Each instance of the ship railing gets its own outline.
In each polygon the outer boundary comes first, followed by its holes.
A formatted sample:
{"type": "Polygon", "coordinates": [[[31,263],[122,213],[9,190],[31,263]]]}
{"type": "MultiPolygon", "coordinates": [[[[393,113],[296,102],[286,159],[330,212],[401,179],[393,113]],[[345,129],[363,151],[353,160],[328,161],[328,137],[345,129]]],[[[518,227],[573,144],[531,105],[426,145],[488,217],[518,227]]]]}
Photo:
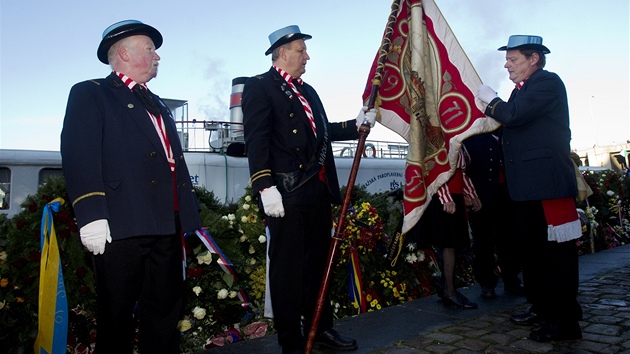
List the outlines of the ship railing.
{"type": "MultiPolygon", "coordinates": [[[[226,152],[228,147],[233,144],[244,144],[243,127],[243,123],[228,122],[224,121],[194,120],[177,120],[176,123],[179,135],[184,151],[196,152],[226,152]]],[[[353,158],[356,153],[360,153],[367,158],[382,158],[405,159],[408,151],[408,146],[406,143],[374,140],[367,140],[363,151],[357,151],[357,140],[352,141],[332,142],[333,155],[336,157],[344,157],[353,158]]]]}

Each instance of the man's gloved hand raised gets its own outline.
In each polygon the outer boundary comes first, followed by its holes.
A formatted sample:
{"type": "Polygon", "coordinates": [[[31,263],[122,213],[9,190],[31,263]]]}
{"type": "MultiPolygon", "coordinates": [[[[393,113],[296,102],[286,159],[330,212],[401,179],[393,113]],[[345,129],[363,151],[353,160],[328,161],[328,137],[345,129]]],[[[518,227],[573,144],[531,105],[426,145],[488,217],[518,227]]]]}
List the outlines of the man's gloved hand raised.
{"type": "Polygon", "coordinates": [[[282,197],[276,186],[271,186],[271,187],[264,189],[260,191],[260,195],[264,210],[266,215],[273,217],[283,217],[285,214],[284,208],[282,202],[282,197]]]}
{"type": "Polygon", "coordinates": [[[363,106],[360,111],[356,118],[357,126],[357,130],[363,123],[369,124],[370,127],[374,127],[376,120],[377,110],[373,108],[369,110],[367,106],[363,106]]]}
{"type": "Polygon", "coordinates": [[[105,250],[106,241],[107,242],[111,243],[112,240],[107,219],[100,219],[89,223],[80,229],[80,237],[84,246],[95,255],[103,254],[105,250]]]}
{"type": "Polygon", "coordinates": [[[480,85],[478,88],[477,97],[482,101],[486,103],[490,103],[494,98],[499,97],[494,89],[487,85],[480,85]]]}

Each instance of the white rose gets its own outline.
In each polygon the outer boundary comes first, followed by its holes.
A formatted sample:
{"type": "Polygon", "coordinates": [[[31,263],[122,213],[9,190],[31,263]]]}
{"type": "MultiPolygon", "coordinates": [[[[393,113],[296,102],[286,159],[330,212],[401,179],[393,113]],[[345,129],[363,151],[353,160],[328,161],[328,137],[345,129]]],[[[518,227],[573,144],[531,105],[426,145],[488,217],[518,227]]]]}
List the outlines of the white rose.
{"type": "Polygon", "coordinates": [[[221,289],[217,294],[218,299],[225,299],[228,295],[228,290],[225,289],[221,289]]]}
{"type": "Polygon", "coordinates": [[[232,221],[236,219],[234,218],[236,218],[234,214],[229,214],[228,216],[228,220],[232,221]]]}
{"type": "Polygon", "coordinates": [[[616,194],[611,190],[608,190],[607,193],[607,195],[612,197],[613,196],[616,194]]]}
{"type": "Polygon", "coordinates": [[[228,296],[230,297],[228,298],[234,298],[239,294],[235,291],[230,291],[228,296]]]}
{"type": "Polygon", "coordinates": [[[423,262],[425,259],[425,253],[423,251],[419,251],[417,254],[418,258],[417,256],[419,262],[423,262]]]}
{"type": "Polygon", "coordinates": [[[248,204],[243,204],[243,208],[244,210],[248,210],[250,207],[250,205],[248,204]]]}
{"type": "Polygon", "coordinates": [[[241,219],[241,223],[247,223],[248,221],[248,217],[246,216],[242,216],[241,219]]]}
{"type": "Polygon", "coordinates": [[[208,251],[204,252],[206,253],[197,256],[198,265],[199,264],[211,264],[212,260],[212,254],[208,251]]]}
{"type": "Polygon", "coordinates": [[[245,198],[245,201],[250,202],[252,200],[251,196],[247,195],[245,198]]]}
{"type": "Polygon", "coordinates": [[[239,239],[240,242],[244,242],[247,241],[247,237],[246,235],[242,235],[239,239]]]}
{"type": "Polygon", "coordinates": [[[7,256],[8,256],[6,251],[2,251],[1,253],[0,251],[0,261],[4,262],[5,260],[6,262],[7,256]]]}
{"type": "Polygon", "coordinates": [[[197,295],[195,296],[200,296],[198,295],[202,292],[202,288],[199,286],[194,286],[196,287],[193,287],[192,291],[197,295]]]}
{"type": "Polygon", "coordinates": [[[251,265],[255,265],[256,263],[256,259],[252,258],[249,260],[249,264],[251,265]]]}
{"type": "Polygon", "coordinates": [[[262,235],[260,235],[258,239],[259,243],[265,243],[267,240],[266,236],[262,235]]]}
{"type": "Polygon", "coordinates": [[[250,245],[249,251],[248,249],[249,254],[254,254],[256,251],[253,246],[250,245]]]}
{"type": "Polygon", "coordinates": [[[204,308],[196,307],[193,310],[193,315],[196,319],[200,320],[204,318],[206,315],[206,311],[204,308]]]}
{"type": "Polygon", "coordinates": [[[221,217],[221,219],[226,220],[228,220],[228,216],[225,215],[221,217]]]}
{"type": "Polygon", "coordinates": [[[181,320],[180,322],[179,320],[177,327],[180,332],[184,332],[190,329],[192,326],[191,322],[188,320],[181,320]]]}

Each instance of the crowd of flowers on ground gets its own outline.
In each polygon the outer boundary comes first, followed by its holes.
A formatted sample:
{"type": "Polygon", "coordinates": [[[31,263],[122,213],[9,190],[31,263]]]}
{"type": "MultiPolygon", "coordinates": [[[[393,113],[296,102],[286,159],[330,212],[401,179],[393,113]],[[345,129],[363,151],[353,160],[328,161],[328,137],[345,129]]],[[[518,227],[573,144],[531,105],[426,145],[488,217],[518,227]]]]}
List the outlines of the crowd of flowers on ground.
{"type": "MultiPolygon", "coordinates": [[[[185,313],[178,325],[181,336],[181,352],[187,353],[259,337],[274,332],[273,321],[264,316],[265,274],[267,239],[261,213],[249,190],[235,203],[223,203],[215,198],[211,191],[198,190],[204,228],[203,232],[186,235],[186,274],[185,313]]],[[[63,178],[53,177],[23,203],[23,211],[12,218],[0,217],[0,347],[8,353],[31,352],[37,332],[38,282],[40,258],[40,224],[43,207],[57,196],[67,201],[53,217],[57,232],[69,308],[68,353],[93,353],[96,334],[95,293],[91,256],[81,245],[63,178]]],[[[435,282],[439,277],[439,253],[432,249],[422,249],[404,241],[396,263],[388,256],[390,243],[397,230],[402,212],[401,200],[386,193],[370,194],[363,188],[354,188],[349,209],[344,221],[340,257],[336,260],[330,288],[330,297],[337,319],[379,310],[432,294],[435,282]],[[349,296],[349,281],[362,293],[349,296]]],[[[583,237],[577,241],[581,255],[626,244],[630,239],[630,202],[628,195],[630,179],[621,173],[607,171],[585,174],[586,180],[595,193],[586,201],[577,204],[583,224],[583,237]]],[[[458,273],[458,283],[464,285],[474,281],[470,267],[472,254],[468,251],[463,254],[458,273]]]]}

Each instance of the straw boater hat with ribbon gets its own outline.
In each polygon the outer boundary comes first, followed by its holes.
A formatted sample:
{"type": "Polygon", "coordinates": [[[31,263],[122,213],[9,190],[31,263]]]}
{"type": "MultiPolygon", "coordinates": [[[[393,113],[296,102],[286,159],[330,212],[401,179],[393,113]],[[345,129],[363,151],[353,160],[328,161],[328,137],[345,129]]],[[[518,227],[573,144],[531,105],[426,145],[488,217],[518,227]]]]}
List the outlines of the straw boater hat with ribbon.
{"type": "Polygon", "coordinates": [[[508,44],[497,49],[500,51],[503,51],[515,49],[530,50],[534,50],[542,52],[544,54],[549,54],[550,50],[542,44],[543,39],[539,36],[525,35],[513,35],[509,37],[508,44]]]}
{"type": "Polygon", "coordinates": [[[100,61],[105,64],[109,64],[107,56],[108,51],[111,46],[118,41],[124,38],[135,35],[145,35],[151,38],[156,50],[162,45],[163,41],[162,36],[158,30],[137,20],[125,20],[113,24],[106,28],[103,33],[102,38],[97,51],[97,56],[100,61]]]}
{"type": "Polygon", "coordinates": [[[300,39],[307,40],[313,37],[310,35],[301,33],[299,27],[296,25],[292,25],[279,29],[275,31],[268,36],[271,45],[264,55],[272,54],[273,50],[283,45],[292,41],[300,39]]]}

